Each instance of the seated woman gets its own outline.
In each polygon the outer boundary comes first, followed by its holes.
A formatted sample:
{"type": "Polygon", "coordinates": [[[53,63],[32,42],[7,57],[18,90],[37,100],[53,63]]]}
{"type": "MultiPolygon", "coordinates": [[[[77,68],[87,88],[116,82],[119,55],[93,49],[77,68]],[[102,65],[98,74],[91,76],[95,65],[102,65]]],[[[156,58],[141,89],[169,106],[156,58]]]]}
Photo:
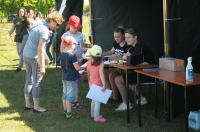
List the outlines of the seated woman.
{"type": "MultiPolygon", "coordinates": [[[[125,31],[125,40],[128,45],[131,46],[126,54],[126,56],[143,55],[144,50],[143,49],[143,44],[140,38],[139,33],[135,30],[131,28],[130,28],[125,31]]],[[[127,93],[125,88],[125,84],[123,75],[119,75],[114,78],[118,91],[119,89],[120,95],[122,96],[122,100],[123,102],[114,110],[117,111],[123,111],[127,110],[127,93]]],[[[136,86],[137,80],[136,73],[132,72],[129,72],[128,75],[128,80],[129,88],[135,92],[136,92],[137,95],[136,86]]],[[[141,96],[141,104],[146,104],[147,102],[146,98],[141,96]]],[[[132,109],[131,103],[129,109],[132,109]]],[[[142,59],[141,61],[143,61],[142,59]]]]}
{"type": "MultiPolygon", "coordinates": [[[[130,46],[127,45],[125,41],[125,36],[124,38],[125,31],[123,27],[119,27],[119,25],[114,31],[114,40],[116,41],[114,41],[112,49],[104,53],[104,57],[106,55],[111,55],[111,58],[122,57],[128,50],[130,46]]],[[[117,74],[117,70],[115,69],[111,69],[113,70],[109,70],[108,77],[109,77],[109,81],[111,88],[113,92],[112,99],[115,100],[119,100],[119,92],[116,86],[114,79],[117,74]]]]}

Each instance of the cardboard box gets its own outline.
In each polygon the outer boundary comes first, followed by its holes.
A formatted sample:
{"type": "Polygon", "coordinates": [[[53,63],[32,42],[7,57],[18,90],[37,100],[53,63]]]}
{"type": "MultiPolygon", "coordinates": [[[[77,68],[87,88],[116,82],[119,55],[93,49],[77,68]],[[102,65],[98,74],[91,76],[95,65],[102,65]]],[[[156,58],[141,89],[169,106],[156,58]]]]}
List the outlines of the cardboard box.
{"type": "Polygon", "coordinates": [[[184,71],[185,69],[185,61],[181,59],[173,58],[169,57],[165,57],[163,58],[159,58],[159,68],[168,70],[173,71],[184,71]]]}

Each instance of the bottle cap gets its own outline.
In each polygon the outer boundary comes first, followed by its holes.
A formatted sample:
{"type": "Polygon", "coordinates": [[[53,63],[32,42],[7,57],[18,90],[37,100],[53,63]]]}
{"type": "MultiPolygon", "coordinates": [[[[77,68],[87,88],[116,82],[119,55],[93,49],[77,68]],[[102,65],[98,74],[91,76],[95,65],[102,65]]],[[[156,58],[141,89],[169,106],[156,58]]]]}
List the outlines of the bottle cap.
{"type": "Polygon", "coordinates": [[[188,57],[187,61],[188,59],[188,61],[192,61],[192,57],[188,57]]]}

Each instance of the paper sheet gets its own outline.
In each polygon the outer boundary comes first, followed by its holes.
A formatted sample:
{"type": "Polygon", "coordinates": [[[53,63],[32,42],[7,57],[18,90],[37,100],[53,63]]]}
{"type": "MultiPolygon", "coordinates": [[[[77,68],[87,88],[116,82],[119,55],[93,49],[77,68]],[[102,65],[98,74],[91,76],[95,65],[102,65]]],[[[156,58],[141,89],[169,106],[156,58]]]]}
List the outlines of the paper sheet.
{"type": "Polygon", "coordinates": [[[92,85],[86,96],[86,98],[88,98],[102,103],[106,104],[108,100],[111,95],[112,91],[107,89],[104,91],[102,91],[102,87],[96,85],[92,85]]]}
{"type": "Polygon", "coordinates": [[[104,64],[108,65],[111,64],[116,64],[118,62],[116,61],[104,61],[104,64]]]}
{"type": "Polygon", "coordinates": [[[108,55],[104,56],[104,58],[108,58],[112,56],[111,55],[108,55]]]}
{"type": "Polygon", "coordinates": [[[78,70],[79,74],[83,74],[85,70],[79,70],[79,72],[78,70]]]}

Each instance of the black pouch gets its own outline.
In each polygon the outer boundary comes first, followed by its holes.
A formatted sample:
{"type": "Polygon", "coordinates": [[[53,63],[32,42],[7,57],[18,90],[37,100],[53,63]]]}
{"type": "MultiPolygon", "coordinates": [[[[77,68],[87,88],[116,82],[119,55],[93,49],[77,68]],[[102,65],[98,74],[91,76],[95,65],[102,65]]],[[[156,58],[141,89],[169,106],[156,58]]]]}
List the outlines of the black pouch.
{"type": "Polygon", "coordinates": [[[139,55],[135,55],[127,56],[127,64],[130,65],[134,65],[134,66],[139,64],[143,62],[143,54],[137,54],[139,55]]]}

